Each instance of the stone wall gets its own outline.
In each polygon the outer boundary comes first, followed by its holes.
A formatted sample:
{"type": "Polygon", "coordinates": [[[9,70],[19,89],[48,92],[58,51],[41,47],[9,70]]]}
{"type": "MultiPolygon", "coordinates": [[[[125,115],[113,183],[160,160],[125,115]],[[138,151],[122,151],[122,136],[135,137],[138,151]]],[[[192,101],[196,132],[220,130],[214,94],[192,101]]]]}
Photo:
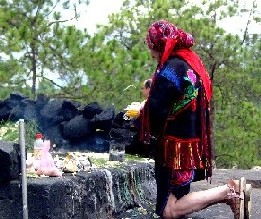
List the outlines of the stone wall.
{"type": "MultiPolygon", "coordinates": [[[[130,209],[141,206],[145,206],[150,202],[155,202],[156,188],[155,184],[153,163],[123,162],[121,167],[105,169],[93,169],[88,172],[79,172],[74,175],[65,174],[61,177],[50,177],[28,178],[28,206],[29,218],[38,219],[66,219],[70,218],[79,219],[109,219],[116,218],[121,213],[130,209]]],[[[116,114],[113,106],[103,109],[99,104],[95,102],[84,105],[77,102],[61,99],[50,99],[44,95],[38,95],[37,100],[30,100],[29,98],[18,93],[11,93],[10,97],[0,102],[0,121],[17,121],[20,119],[24,119],[26,123],[33,120],[36,122],[45,138],[51,140],[51,143],[56,144],[56,150],[69,151],[81,150],[95,152],[108,152],[111,140],[126,147],[126,151],[134,154],[141,149],[141,145],[136,142],[137,133],[131,126],[130,121],[123,120],[123,112],[116,114]]],[[[15,143],[0,141],[0,218],[11,219],[19,219],[23,217],[22,192],[21,180],[20,175],[21,169],[19,145],[15,143]]]]}
{"type": "Polygon", "coordinates": [[[0,140],[0,183],[8,182],[11,180],[16,179],[18,178],[20,173],[21,173],[21,158],[19,144],[16,143],[6,142],[0,140]]]}
{"type": "MultiPolygon", "coordinates": [[[[145,206],[149,202],[155,202],[156,189],[155,184],[153,163],[127,163],[118,168],[104,169],[98,169],[87,172],[78,172],[75,176],[69,175],[61,177],[50,177],[28,178],[28,208],[29,218],[38,219],[66,219],[70,218],[79,219],[109,219],[116,218],[118,214],[133,208],[140,206],[145,206]]],[[[23,214],[21,180],[14,180],[7,184],[0,184],[0,212],[1,218],[10,219],[17,219],[22,218],[23,214]]]]}

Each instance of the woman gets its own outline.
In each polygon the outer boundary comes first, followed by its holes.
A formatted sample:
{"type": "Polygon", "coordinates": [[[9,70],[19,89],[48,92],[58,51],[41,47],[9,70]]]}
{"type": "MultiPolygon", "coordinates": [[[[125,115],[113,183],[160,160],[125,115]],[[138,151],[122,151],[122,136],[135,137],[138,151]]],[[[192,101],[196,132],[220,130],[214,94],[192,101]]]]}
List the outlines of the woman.
{"type": "Polygon", "coordinates": [[[230,205],[236,218],[244,218],[244,191],[246,186],[244,177],[239,180],[229,180],[226,185],[203,191],[190,193],[190,184],[194,181],[208,179],[212,174],[211,160],[212,156],[209,119],[209,105],[212,93],[211,82],[209,77],[199,57],[191,48],[194,42],[191,35],[178,28],[174,25],[164,20],[160,20],[152,24],[149,28],[146,41],[152,56],[157,62],[157,67],[153,78],[149,96],[141,113],[141,121],[142,125],[140,135],[141,140],[145,143],[149,144],[152,139],[156,140],[155,167],[155,173],[157,185],[157,196],[156,213],[166,219],[173,218],[178,218],[191,213],[205,208],[215,203],[224,202],[230,205]]]}

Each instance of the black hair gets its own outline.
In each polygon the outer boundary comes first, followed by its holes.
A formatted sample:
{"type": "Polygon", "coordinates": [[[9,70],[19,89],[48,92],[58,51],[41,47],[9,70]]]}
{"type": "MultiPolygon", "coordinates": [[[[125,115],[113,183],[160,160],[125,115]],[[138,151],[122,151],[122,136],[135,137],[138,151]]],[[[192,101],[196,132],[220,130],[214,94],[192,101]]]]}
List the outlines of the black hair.
{"type": "Polygon", "coordinates": [[[151,88],[152,80],[153,79],[148,79],[144,81],[144,85],[146,89],[149,88],[151,88]]]}

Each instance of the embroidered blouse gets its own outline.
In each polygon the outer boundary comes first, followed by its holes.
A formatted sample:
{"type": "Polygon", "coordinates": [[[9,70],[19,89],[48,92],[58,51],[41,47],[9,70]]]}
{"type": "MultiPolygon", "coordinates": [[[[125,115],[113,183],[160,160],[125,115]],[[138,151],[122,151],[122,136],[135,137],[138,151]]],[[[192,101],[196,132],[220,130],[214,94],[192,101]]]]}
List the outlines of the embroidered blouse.
{"type": "Polygon", "coordinates": [[[160,135],[165,124],[168,116],[175,118],[168,123],[169,124],[166,130],[166,134],[181,138],[191,138],[200,137],[200,127],[199,98],[199,92],[201,88],[200,80],[189,65],[183,60],[177,57],[173,57],[168,60],[160,71],[155,73],[156,80],[150,93],[149,100],[150,130],[152,135],[158,136],[160,135]]]}

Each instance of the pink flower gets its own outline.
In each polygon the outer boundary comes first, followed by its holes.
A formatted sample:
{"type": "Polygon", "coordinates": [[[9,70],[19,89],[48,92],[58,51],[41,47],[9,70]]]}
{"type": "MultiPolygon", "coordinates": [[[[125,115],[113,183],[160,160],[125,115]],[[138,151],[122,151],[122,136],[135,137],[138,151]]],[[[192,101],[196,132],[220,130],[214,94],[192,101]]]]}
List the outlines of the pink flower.
{"type": "Polygon", "coordinates": [[[190,80],[194,86],[195,82],[196,84],[196,76],[193,71],[194,70],[189,69],[187,72],[187,75],[190,80]]]}

